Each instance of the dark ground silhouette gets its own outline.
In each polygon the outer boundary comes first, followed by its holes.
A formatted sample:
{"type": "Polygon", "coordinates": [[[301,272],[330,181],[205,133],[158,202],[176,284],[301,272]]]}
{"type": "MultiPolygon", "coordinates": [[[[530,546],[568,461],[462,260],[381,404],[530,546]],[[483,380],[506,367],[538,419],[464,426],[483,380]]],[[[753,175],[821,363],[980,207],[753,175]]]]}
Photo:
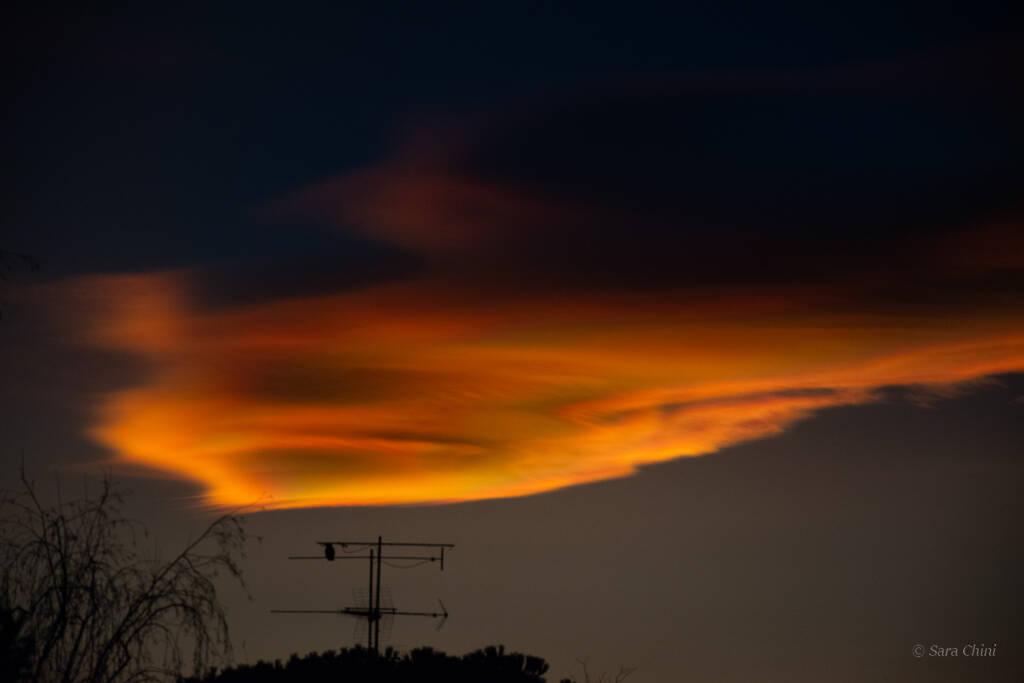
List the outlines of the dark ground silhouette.
{"type": "Polygon", "coordinates": [[[548,665],[544,658],[505,651],[504,646],[492,646],[460,656],[453,656],[429,647],[417,648],[403,655],[390,648],[379,656],[371,650],[357,646],[318,653],[314,652],[301,657],[294,653],[285,663],[278,659],[272,663],[260,661],[252,665],[244,664],[218,671],[214,670],[204,676],[181,679],[181,683],[255,683],[292,681],[321,682],[362,682],[429,683],[433,682],[458,683],[544,683],[548,665]]]}

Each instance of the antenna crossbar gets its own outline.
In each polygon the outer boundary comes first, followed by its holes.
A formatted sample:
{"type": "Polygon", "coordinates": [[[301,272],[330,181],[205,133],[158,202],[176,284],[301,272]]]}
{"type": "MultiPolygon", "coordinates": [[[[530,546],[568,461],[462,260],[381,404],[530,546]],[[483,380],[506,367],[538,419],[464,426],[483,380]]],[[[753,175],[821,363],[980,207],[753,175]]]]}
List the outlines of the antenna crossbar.
{"type": "Polygon", "coordinates": [[[454,548],[456,544],[446,543],[424,543],[402,542],[383,542],[379,543],[375,541],[366,542],[362,541],[317,541],[316,543],[320,545],[328,545],[326,544],[346,546],[350,545],[365,546],[395,546],[418,547],[437,547],[454,548]]]}
{"type": "MultiPolygon", "coordinates": [[[[436,556],[393,556],[385,555],[379,559],[387,560],[391,559],[398,560],[421,560],[438,561],[441,559],[436,556]]],[[[335,556],[332,561],[343,560],[364,560],[368,559],[369,555],[351,555],[347,556],[335,556]]],[[[322,555],[317,555],[313,556],[289,556],[288,560],[326,560],[327,558],[322,555]]]]}
{"type": "MultiPolygon", "coordinates": [[[[390,606],[381,607],[381,569],[386,560],[400,560],[439,561],[442,572],[444,568],[445,551],[454,548],[455,544],[445,543],[383,542],[379,536],[376,542],[350,541],[316,541],[324,550],[323,555],[309,556],[289,556],[288,560],[369,560],[369,587],[367,605],[363,607],[346,607],[338,609],[278,609],[269,611],[276,613],[349,615],[367,620],[367,646],[379,654],[380,624],[384,617],[403,616],[441,618],[438,628],[444,624],[450,614],[440,601],[441,611],[416,611],[398,610],[390,606]],[[439,549],[438,554],[422,555],[384,555],[382,546],[439,549]],[[357,550],[346,551],[346,555],[339,556],[333,548],[337,545],[345,549],[349,546],[360,546],[357,550]],[[368,550],[367,554],[353,554],[364,550],[368,550]]],[[[390,619],[384,629],[389,630],[390,619]]]]}

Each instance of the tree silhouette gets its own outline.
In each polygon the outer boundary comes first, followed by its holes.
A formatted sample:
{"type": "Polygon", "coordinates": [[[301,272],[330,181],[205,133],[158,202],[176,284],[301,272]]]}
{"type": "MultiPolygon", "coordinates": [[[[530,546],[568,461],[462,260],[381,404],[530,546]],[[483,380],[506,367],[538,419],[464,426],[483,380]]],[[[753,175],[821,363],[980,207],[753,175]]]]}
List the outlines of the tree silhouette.
{"type": "Polygon", "coordinates": [[[182,683],[278,683],[286,681],[300,681],[312,683],[344,681],[348,683],[374,682],[405,683],[544,683],[548,665],[543,658],[505,651],[504,646],[491,646],[460,656],[451,656],[429,647],[415,649],[403,655],[391,648],[379,655],[368,649],[357,647],[300,656],[293,654],[284,664],[279,660],[272,663],[260,661],[253,665],[241,665],[220,671],[212,670],[202,677],[183,679],[182,683]]]}
{"type": "Polygon", "coordinates": [[[123,494],[106,478],[96,495],[45,506],[31,484],[22,472],[20,491],[0,496],[0,676],[4,680],[105,683],[156,680],[179,675],[186,659],[191,659],[196,672],[206,669],[213,656],[231,649],[225,613],[218,599],[213,578],[221,571],[243,583],[238,561],[243,554],[245,535],[240,517],[222,515],[167,563],[146,559],[140,554],[136,541],[147,533],[142,525],[122,515],[123,494]]]}

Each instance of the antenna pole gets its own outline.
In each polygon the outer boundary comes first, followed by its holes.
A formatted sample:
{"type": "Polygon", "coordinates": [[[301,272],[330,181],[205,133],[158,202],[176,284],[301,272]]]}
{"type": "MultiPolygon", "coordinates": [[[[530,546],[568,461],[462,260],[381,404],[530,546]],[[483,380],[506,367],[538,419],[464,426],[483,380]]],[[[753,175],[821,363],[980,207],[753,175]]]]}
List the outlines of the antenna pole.
{"type": "MultiPolygon", "coordinates": [[[[373,578],[374,556],[374,552],[371,548],[369,555],[369,591],[367,599],[368,610],[372,600],[373,592],[373,578]]],[[[372,628],[373,624],[373,620],[368,618],[368,636],[367,649],[373,649],[373,632],[372,628]]]]}
{"type": "Polygon", "coordinates": [[[374,648],[375,654],[379,654],[379,636],[380,624],[381,576],[382,554],[382,537],[378,535],[377,552],[377,582],[376,599],[374,611],[375,621],[375,639],[374,648]]]}

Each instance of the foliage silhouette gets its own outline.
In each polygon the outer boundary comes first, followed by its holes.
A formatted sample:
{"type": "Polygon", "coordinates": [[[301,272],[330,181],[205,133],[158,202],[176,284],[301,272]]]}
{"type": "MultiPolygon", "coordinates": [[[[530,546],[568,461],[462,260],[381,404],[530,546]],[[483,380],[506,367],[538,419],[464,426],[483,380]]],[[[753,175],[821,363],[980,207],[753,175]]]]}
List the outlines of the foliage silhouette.
{"type": "Polygon", "coordinates": [[[146,530],[120,513],[124,495],[106,478],[96,495],[45,506],[22,472],[22,490],[0,496],[0,674],[3,680],[105,683],[124,681],[172,680],[181,674],[185,659],[191,659],[195,672],[205,670],[215,656],[230,649],[226,616],[218,600],[214,579],[221,572],[243,584],[239,563],[246,537],[240,517],[222,515],[167,563],[146,559],[139,552],[137,540],[146,530]]]}
{"type": "Polygon", "coordinates": [[[460,656],[452,656],[429,647],[417,648],[403,655],[390,648],[378,656],[365,647],[356,647],[321,653],[312,652],[302,657],[294,654],[283,664],[279,659],[272,663],[260,661],[253,665],[240,665],[220,671],[212,670],[204,676],[184,679],[180,683],[276,683],[285,681],[358,683],[365,682],[412,683],[544,683],[548,665],[542,658],[514,652],[508,653],[503,646],[491,646],[460,656]]]}

